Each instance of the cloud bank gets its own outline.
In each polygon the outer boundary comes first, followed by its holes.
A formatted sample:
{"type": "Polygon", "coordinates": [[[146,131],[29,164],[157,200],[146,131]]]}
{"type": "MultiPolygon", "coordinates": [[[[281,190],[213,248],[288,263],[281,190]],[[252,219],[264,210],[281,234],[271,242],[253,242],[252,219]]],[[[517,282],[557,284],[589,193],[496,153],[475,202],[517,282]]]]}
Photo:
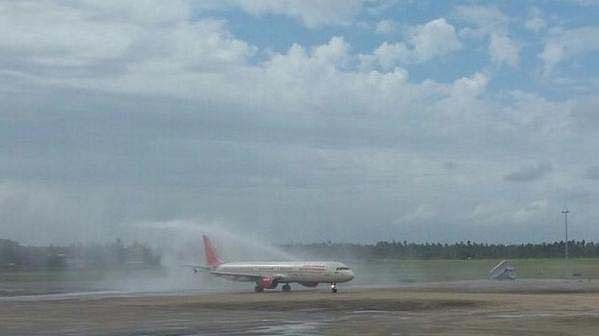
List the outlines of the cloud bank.
{"type": "Polygon", "coordinates": [[[127,3],[91,0],[82,2],[3,2],[0,6],[0,80],[0,215],[0,236],[37,243],[143,237],[144,223],[161,223],[198,218],[224,225],[231,231],[253,234],[275,241],[478,240],[557,240],[560,230],[547,229],[566,200],[581,222],[577,227],[588,236],[599,235],[594,222],[599,215],[592,205],[598,195],[593,191],[596,141],[596,79],[592,62],[594,27],[590,23],[555,28],[551,8],[531,9],[510,17],[508,8],[462,5],[450,6],[445,13],[426,12],[409,22],[397,13],[410,4],[332,1],[328,2],[260,1],[195,2],[189,1],[127,3]],[[589,66],[580,82],[576,61],[589,66]],[[358,22],[370,22],[377,29],[356,29],[358,22]],[[264,31],[267,24],[276,24],[279,30],[264,31]]]}

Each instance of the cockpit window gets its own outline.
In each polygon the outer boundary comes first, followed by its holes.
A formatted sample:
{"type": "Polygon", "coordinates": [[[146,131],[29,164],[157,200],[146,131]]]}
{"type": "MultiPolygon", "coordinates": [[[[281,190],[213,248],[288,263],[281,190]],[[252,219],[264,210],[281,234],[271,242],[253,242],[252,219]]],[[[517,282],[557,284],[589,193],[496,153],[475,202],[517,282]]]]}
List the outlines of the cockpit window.
{"type": "Polygon", "coordinates": [[[337,267],[336,270],[338,271],[347,270],[351,270],[347,267],[337,267]]]}

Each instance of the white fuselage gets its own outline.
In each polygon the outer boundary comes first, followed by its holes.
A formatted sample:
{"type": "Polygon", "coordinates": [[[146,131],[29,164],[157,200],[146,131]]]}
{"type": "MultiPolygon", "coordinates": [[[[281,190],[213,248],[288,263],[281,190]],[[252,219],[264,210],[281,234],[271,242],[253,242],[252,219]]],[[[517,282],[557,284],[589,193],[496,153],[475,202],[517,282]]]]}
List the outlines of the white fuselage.
{"type": "Polygon", "coordinates": [[[269,277],[276,278],[281,283],[289,283],[294,282],[306,284],[315,283],[331,283],[346,282],[352,280],[354,276],[353,272],[344,264],[339,262],[325,261],[295,261],[291,262],[247,262],[225,263],[213,269],[211,273],[215,275],[239,281],[254,281],[255,277],[269,277]]]}

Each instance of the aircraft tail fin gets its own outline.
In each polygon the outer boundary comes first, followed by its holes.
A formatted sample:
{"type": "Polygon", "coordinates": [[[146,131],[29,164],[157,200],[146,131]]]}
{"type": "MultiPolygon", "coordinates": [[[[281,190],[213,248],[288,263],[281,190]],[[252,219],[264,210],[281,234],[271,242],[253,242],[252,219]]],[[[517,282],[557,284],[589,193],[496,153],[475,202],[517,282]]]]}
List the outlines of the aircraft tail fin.
{"type": "Polygon", "coordinates": [[[205,252],[206,264],[211,268],[215,268],[224,263],[224,261],[218,256],[214,247],[212,243],[209,238],[205,235],[203,235],[204,251],[205,252]]]}

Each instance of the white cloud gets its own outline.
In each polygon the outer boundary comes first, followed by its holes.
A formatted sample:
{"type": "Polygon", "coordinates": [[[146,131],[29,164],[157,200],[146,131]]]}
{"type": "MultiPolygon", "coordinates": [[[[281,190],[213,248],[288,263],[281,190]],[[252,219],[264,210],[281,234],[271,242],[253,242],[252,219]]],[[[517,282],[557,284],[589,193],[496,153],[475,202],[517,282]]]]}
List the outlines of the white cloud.
{"type": "Polygon", "coordinates": [[[384,69],[392,69],[396,64],[405,63],[420,63],[428,61],[436,57],[447,55],[460,49],[462,45],[458,38],[454,27],[443,18],[440,18],[429,22],[424,25],[418,26],[411,29],[408,36],[407,43],[401,42],[394,43],[384,42],[370,55],[360,55],[363,68],[367,68],[371,67],[375,64],[384,69]]]}
{"type": "Polygon", "coordinates": [[[165,32],[161,38],[163,43],[159,52],[163,55],[170,52],[172,58],[180,61],[183,65],[206,67],[214,67],[219,65],[234,64],[232,65],[244,64],[248,58],[254,53],[255,48],[250,46],[245,42],[235,38],[230,34],[225,25],[225,22],[211,19],[204,19],[204,20],[180,24],[173,29],[165,32]]]}
{"type": "Polygon", "coordinates": [[[457,17],[474,26],[472,27],[468,27],[461,30],[460,34],[466,37],[472,37],[479,38],[487,36],[498,31],[505,31],[508,20],[504,13],[496,7],[490,6],[468,5],[470,6],[456,6],[456,13],[457,17]]]}
{"type": "Polygon", "coordinates": [[[547,200],[533,200],[523,206],[510,200],[497,200],[480,203],[476,205],[471,214],[471,219],[479,224],[489,226],[504,226],[511,224],[529,224],[526,222],[536,222],[545,215],[549,204],[547,200]]]}
{"type": "Polygon", "coordinates": [[[411,50],[407,47],[405,43],[393,43],[383,42],[378,48],[374,50],[372,54],[366,55],[360,55],[359,57],[363,68],[368,69],[378,65],[384,70],[392,69],[399,63],[406,63],[410,62],[411,50]]]}
{"type": "Polygon", "coordinates": [[[293,76],[298,80],[315,77],[321,75],[332,74],[338,72],[338,68],[348,56],[349,47],[342,37],[333,37],[328,43],[313,47],[309,52],[303,47],[297,44],[291,46],[287,53],[281,54],[274,54],[268,61],[263,64],[261,68],[266,76],[281,76],[286,77],[285,72],[292,76],[289,80],[294,80],[293,76]]]}
{"type": "Polygon", "coordinates": [[[453,84],[452,88],[451,95],[455,97],[476,97],[480,95],[485,89],[488,83],[488,78],[485,74],[481,73],[476,73],[471,77],[464,77],[456,80],[453,84]]]}
{"type": "Polygon", "coordinates": [[[509,20],[502,11],[495,7],[489,6],[489,7],[475,5],[471,6],[458,6],[456,9],[457,16],[466,22],[472,24],[474,27],[466,27],[460,31],[460,35],[464,37],[481,38],[489,38],[488,51],[492,62],[496,65],[506,64],[515,67],[519,64],[519,59],[520,47],[518,43],[510,38],[508,32],[508,26],[509,20]]]}
{"type": "Polygon", "coordinates": [[[31,65],[81,67],[92,66],[109,62],[117,62],[122,65],[128,62],[135,63],[132,67],[148,66],[156,69],[173,68],[179,66],[204,66],[215,67],[223,64],[242,63],[254,52],[254,48],[243,41],[233,38],[226,28],[226,22],[209,18],[190,22],[190,9],[182,2],[176,1],[170,2],[166,5],[160,1],[147,0],[130,4],[117,1],[86,1],[69,6],[50,1],[40,2],[8,2],[0,3],[0,34],[6,37],[0,40],[0,52],[22,55],[19,64],[26,69],[31,65]]]}
{"type": "Polygon", "coordinates": [[[134,24],[152,25],[155,24],[174,24],[191,18],[187,1],[185,0],[172,0],[167,2],[159,0],[140,0],[133,2],[114,0],[82,0],[69,5],[94,14],[93,18],[104,20],[110,19],[117,21],[122,19],[134,24]]]}
{"type": "MultiPolygon", "coordinates": [[[[105,74],[101,68],[89,67],[90,77],[71,76],[62,72],[58,75],[40,75],[23,67],[21,76],[40,83],[121,93],[163,95],[198,101],[209,101],[216,104],[238,104],[251,110],[274,111],[306,115],[356,113],[367,115],[408,115],[414,111],[423,111],[418,117],[426,118],[428,125],[437,125],[458,132],[461,122],[477,113],[484,114],[490,109],[481,97],[486,90],[489,79],[486,74],[479,73],[444,84],[428,80],[421,83],[409,83],[409,73],[397,64],[421,62],[453,52],[461,47],[454,28],[442,18],[411,29],[406,43],[383,43],[370,55],[352,55],[350,45],[341,37],[332,37],[328,43],[310,48],[295,44],[286,52],[268,54],[263,61],[257,63],[251,59],[257,50],[246,42],[237,38],[228,31],[226,21],[206,19],[196,21],[184,21],[174,24],[146,19],[138,19],[152,34],[151,38],[143,34],[132,36],[127,48],[127,56],[118,62],[123,65],[123,71],[105,74]],[[388,73],[354,68],[356,58],[366,58],[383,68],[388,73]]],[[[34,28],[40,31],[53,31],[54,25],[49,22],[47,26],[34,28]]],[[[77,9],[79,18],[88,14],[87,9],[77,9]]],[[[113,22],[106,19],[98,22],[110,26],[113,22]]],[[[179,13],[172,16],[185,18],[189,15],[179,13]]],[[[512,60],[508,57],[499,60],[506,63],[512,60]]],[[[139,14],[130,15],[147,17],[139,14]]]]}
{"type": "MultiPolygon", "coordinates": [[[[397,69],[387,74],[381,74],[377,72],[363,73],[344,68],[344,63],[350,58],[349,47],[342,38],[334,37],[327,44],[315,47],[309,52],[299,45],[294,45],[285,54],[276,54],[268,61],[261,66],[262,77],[258,79],[261,84],[268,87],[267,92],[277,91],[276,99],[273,103],[280,107],[282,102],[286,102],[285,107],[303,114],[324,112],[329,113],[340,113],[351,111],[363,111],[360,113],[370,113],[377,110],[386,114],[388,107],[381,108],[384,104],[389,104],[406,98],[407,74],[403,69],[397,69]],[[385,97],[392,91],[396,93],[395,98],[385,97]]],[[[271,97],[264,97],[270,101],[271,97]]]]}
{"type": "Polygon", "coordinates": [[[515,212],[513,216],[515,221],[521,223],[525,223],[529,221],[534,221],[538,220],[540,216],[544,215],[548,210],[549,202],[544,199],[539,200],[535,200],[527,204],[523,207],[515,212]]]}
{"type": "Polygon", "coordinates": [[[392,20],[381,20],[376,24],[376,28],[375,31],[380,34],[388,34],[393,33],[396,29],[396,23],[392,20]]]}
{"type": "Polygon", "coordinates": [[[492,62],[497,65],[507,64],[513,67],[517,67],[519,63],[519,58],[520,46],[511,39],[506,35],[494,33],[491,36],[489,46],[489,53],[490,53],[492,62]]]}
{"type": "MultiPolygon", "coordinates": [[[[370,55],[359,55],[342,36],[326,36],[327,42],[315,45],[298,42],[284,51],[261,50],[230,32],[227,21],[193,16],[186,4],[161,16],[153,10],[151,3],[90,2],[72,7],[73,2],[42,2],[49,17],[25,8],[29,3],[0,4],[14,17],[0,17],[0,25],[6,38],[0,41],[0,93],[3,99],[2,117],[10,123],[0,123],[0,141],[15,149],[3,154],[2,176],[35,179],[57,184],[74,180],[103,186],[121,183],[135,185],[121,204],[140,204],[135,215],[143,219],[198,213],[198,204],[215,216],[234,216],[251,230],[268,226],[286,231],[301,227],[308,240],[346,233],[348,241],[366,239],[358,233],[363,222],[387,223],[404,216],[416,222],[435,222],[436,217],[470,230],[485,222],[509,239],[504,224],[533,220],[545,211],[537,195],[550,194],[570,180],[561,177],[567,169],[581,175],[578,165],[597,166],[587,154],[597,148],[595,138],[574,135],[571,118],[579,119],[590,128],[594,104],[572,114],[577,97],[556,102],[532,93],[495,90],[489,73],[474,70],[440,82],[413,76],[399,66],[422,62],[453,53],[462,46],[454,27],[441,18],[408,30],[405,41],[383,43],[370,55]],[[537,174],[549,177],[540,183],[507,183],[501,178],[510,172],[519,173],[523,156],[535,164],[557,153],[566,153],[571,166],[556,166],[554,170],[532,165],[537,174]],[[167,186],[147,193],[147,200],[137,188],[142,185],[167,186]],[[455,208],[475,210],[473,214],[455,214],[455,208]],[[240,185],[256,188],[249,192],[239,192],[240,185]],[[446,169],[442,162],[455,162],[455,169],[446,169]],[[263,216],[274,207],[272,222],[263,216]],[[331,218],[331,224],[323,227],[321,218],[331,218]],[[205,192],[216,184],[217,193],[205,192]],[[275,214],[286,214],[283,222],[275,214]],[[360,205],[348,210],[347,204],[360,205]],[[43,24],[23,22],[41,20],[43,24]]],[[[4,191],[0,185],[0,213],[14,215],[5,209],[18,208],[30,230],[38,220],[60,227],[64,217],[50,211],[55,208],[72,210],[69,199],[31,208],[45,216],[30,215],[25,194],[4,191]]],[[[518,64],[518,54],[504,24],[496,23],[493,28],[473,26],[479,37],[489,39],[491,54],[497,64],[518,64]]],[[[109,203],[91,224],[118,221],[109,203]]],[[[73,221],[86,221],[85,213],[94,209],[93,201],[73,221]]],[[[375,230],[368,230],[368,239],[380,239],[375,230]]],[[[430,223],[434,241],[440,227],[430,223]]],[[[519,180],[538,177],[520,172],[519,180]]],[[[255,15],[265,15],[273,10],[259,9],[255,15]]],[[[12,226],[10,232],[28,233],[12,226]]],[[[278,238],[286,239],[292,234],[284,232],[278,238]]]]}
{"type": "Polygon", "coordinates": [[[334,65],[332,64],[337,64],[347,56],[349,50],[349,46],[342,37],[332,37],[327,45],[322,45],[315,47],[312,53],[313,58],[320,63],[334,65]]]}
{"type": "Polygon", "coordinates": [[[582,27],[573,29],[557,31],[552,33],[545,43],[544,50],[538,55],[544,64],[544,73],[548,76],[558,64],[576,56],[591,52],[599,51],[599,28],[595,27],[582,27]]]}
{"type": "Polygon", "coordinates": [[[479,225],[492,226],[505,224],[507,215],[513,212],[513,205],[506,201],[502,200],[494,200],[492,201],[482,202],[475,205],[470,215],[470,219],[475,223],[479,225]]]}
{"type": "MultiPolygon", "coordinates": [[[[435,123],[439,130],[449,136],[459,136],[459,133],[463,131],[464,124],[477,119],[476,115],[487,114],[489,108],[480,98],[486,90],[489,81],[488,76],[482,73],[476,73],[469,77],[464,77],[457,79],[452,83],[439,89],[444,92],[444,96],[440,99],[430,103],[436,114],[435,123]]],[[[473,130],[475,133],[479,130],[473,130]]]]}
{"type": "Polygon", "coordinates": [[[37,63],[51,65],[78,66],[100,61],[115,59],[123,56],[132,45],[136,35],[140,33],[139,27],[125,22],[114,21],[107,25],[105,21],[95,19],[94,14],[71,7],[62,6],[53,2],[22,1],[12,2],[0,2],[0,33],[3,37],[0,41],[0,50],[21,55],[37,63]]]}
{"type": "Polygon", "coordinates": [[[462,46],[456,34],[455,28],[450,23],[449,25],[443,17],[429,22],[423,26],[416,28],[411,35],[410,41],[414,48],[413,52],[416,59],[420,62],[426,61],[436,57],[445,55],[460,49],[462,46]]]}
{"type": "Polygon", "coordinates": [[[569,100],[557,102],[537,95],[520,91],[511,91],[509,95],[511,103],[503,108],[502,114],[511,126],[524,131],[536,134],[534,140],[542,143],[548,141],[557,134],[568,135],[572,128],[572,111],[574,107],[574,102],[569,100]]]}

